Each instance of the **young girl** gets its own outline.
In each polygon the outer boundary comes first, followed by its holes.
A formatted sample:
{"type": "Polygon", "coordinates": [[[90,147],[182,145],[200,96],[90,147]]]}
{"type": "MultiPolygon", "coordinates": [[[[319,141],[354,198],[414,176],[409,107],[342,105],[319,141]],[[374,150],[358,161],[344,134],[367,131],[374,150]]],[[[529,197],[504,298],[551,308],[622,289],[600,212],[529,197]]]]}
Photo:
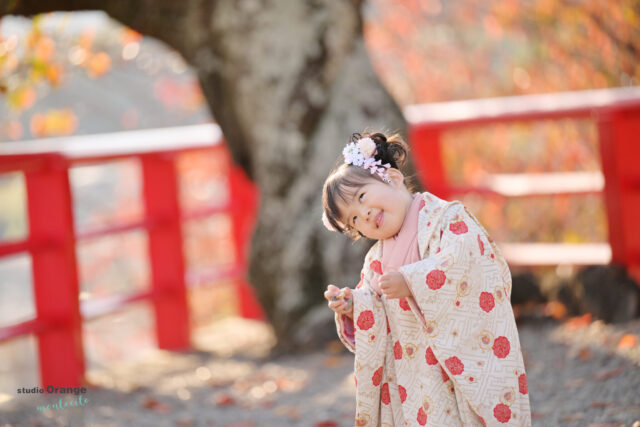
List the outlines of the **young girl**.
{"type": "Polygon", "coordinates": [[[334,312],[339,338],[349,350],[355,353],[356,405],[356,426],[392,426],[531,426],[531,417],[526,375],[515,320],[510,302],[511,278],[509,269],[499,250],[480,223],[459,201],[447,202],[427,192],[411,194],[399,169],[407,154],[406,145],[398,135],[388,138],[382,133],[361,134],[354,134],[343,152],[344,162],[330,174],[323,187],[323,222],[328,229],[342,233],[356,240],[362,236],[377,240],[366,255],[360,282],[355,289],[328,286],[325,296],[334,312]]]}

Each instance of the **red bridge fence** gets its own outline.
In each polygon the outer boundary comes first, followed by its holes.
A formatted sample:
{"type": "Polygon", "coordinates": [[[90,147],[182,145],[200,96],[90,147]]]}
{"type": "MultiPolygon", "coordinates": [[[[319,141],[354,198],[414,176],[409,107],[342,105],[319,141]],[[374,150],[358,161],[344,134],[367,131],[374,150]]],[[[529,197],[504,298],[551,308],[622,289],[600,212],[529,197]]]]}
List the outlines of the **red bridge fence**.
{"type": "Polygon", "coordinates": [[[230,196],[228,205],[189,211],[181,210],[176,162],[178,154],[194,151],[211,151],[232,163],[218,125],[199,125],[185,127],[5,143],[0,143],[0,173],[19,172],[23,173],[26,189],[29,233],[27,239],[0,243],[0,257],[28,252],[31,258],[33,291],[37,316],[33,319],[8,326],[0,325],[0,342],[28,334],[37,335],[41,385],[77,386],[82,383],[85,371],[85,359],[82,338],[82,322],[113,313],[135,302],[148,301],[152,304],[155,317],[155,337],[158,348],[172,350],[191,348],[191,329],[187,297],[187,281],[202,282],[229,279],[235,281],[239,304],[238,311],[243,317],[263,319],[264,314],[245,278],[247,245],[257,206],[257,190],[239,168],[229,164],[228,189],[230,196]],[[141,221],[78,233],[74,229],[72,194],[68,173],[72,166],[101,163],[136,158],[141,166],[145,215],[141,221]],[[148,257],[151,273],[151,282],[146,291],[121,296],[98,298],[80,301],[75,242],[139,229],[146,230],[148,238],[148,257]],[[219,213],[229,213],[233,219],[233,232],[235,247],[235,262],[231,267],[202,274],[193,274],[185,268],[182,225],[184,221],[212,216],[219,213]]]}
{"type": "Polygon", "coordinates": [[[548,265],[569,264],[578,265],[615,263],[626,266],[632,276],[640,284],[640,228],[637,223],[640,211],[640,87],[633,87],[473,100],[416,105],[405,108],[405,115],[409,124],[410,139],[418,174],[424,186],[431,192],[447,200],[454,194],[474,193],[504,197],[519,197],[553,195],[604,194],[608,226],[609,244],[588,243],[578,244],[548,243],[513,243],[500,245],[510,265],[548,265]],[[444,132],[474,126],[501,123],[590,118],[597,124],[602,173],[578,172],[494,175],[482,186],[453,186],[448,183],[442,160],[442,148],[441,137],[444,132]]]}
{"type": "MultiPolygon", "coordinates": [[[[156,340],[159,348],[171,350],[189,349],[191,330],[187,297],[188,281],[203,279],[188,273],[184,260],[182,226],[184,221],[225,212],[232,216],[236,261],[232,267],[209,272],[207,279],[231,279],[235,281],[241,316],[264,320],[264,314],[246,281],[247,245],[255,217],[258,195],[256,189],[240,169],[232,164],[219,127],[213,124],[16,142],[0,143],[0,173],[23,173],[26,186],[29,234],[25,239],[0,243],[0,258],[25,253],[31,257],[35,318],[12,325],[0,325],[0,343],[29,334],[37,336],[41,385],[78,386],[84,382],[85,360],[82,338],[82,322],[118,311],[135,302],[148,300],[154,307],[156,340]],[[137,159],[141,164],[145,215],[141,221],[78,233],[74,228],[69,169],[76,165],[103,163],[123,159],[137,159]],[[76,248],[77,241],[138,229],[146,230],[151,276],[149,290],[126,296],[80,301],[76,248]],[[199,150],[215,152],[229,161],[229,203],[225,206],[186,211],[181,208],[176,163],[178,154],[199,150]]],[[[415,105],[404,109],[409,125],[409,138],[420,179],[429,191],[445,199],[454,194],[474,193],[516,197],[536,195],[604,193],[609,233],[609,244],[550,244],[534,243],[500,244],[508,261],[512,265],[602,264],[613,262],[625,265],[636,280],[640,283],[640,227],[637,223],[640,211],[640,88],[611,89],[415,105]],[[485,187],[456,187],[448,183],[442,160],[441,134],[464,127],[498,123],[586,117],[597,121],[603,174],[566,173],[526,174],[493,177],[485,187]]]]}

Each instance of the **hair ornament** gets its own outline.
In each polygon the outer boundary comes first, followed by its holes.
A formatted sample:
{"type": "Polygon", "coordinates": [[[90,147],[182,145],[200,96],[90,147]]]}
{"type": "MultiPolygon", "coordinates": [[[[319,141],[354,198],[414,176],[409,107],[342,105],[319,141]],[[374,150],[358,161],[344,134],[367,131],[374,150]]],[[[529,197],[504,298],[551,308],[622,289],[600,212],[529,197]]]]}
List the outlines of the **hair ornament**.
{"type": "Polygon", "coordinates": [[[370,170],[371,174],[376,174],[384,181],[391,184],[391,181],[386,172],[386,170],[392,166],[388,163],[382,164],[380,159],[375,160],[374,155],[376,154],[377,150],[375,142],[369,137],[359,139],[355,142],[348,143],[343,150],[344,162],[347,164],[351,164],[370,170]]]}

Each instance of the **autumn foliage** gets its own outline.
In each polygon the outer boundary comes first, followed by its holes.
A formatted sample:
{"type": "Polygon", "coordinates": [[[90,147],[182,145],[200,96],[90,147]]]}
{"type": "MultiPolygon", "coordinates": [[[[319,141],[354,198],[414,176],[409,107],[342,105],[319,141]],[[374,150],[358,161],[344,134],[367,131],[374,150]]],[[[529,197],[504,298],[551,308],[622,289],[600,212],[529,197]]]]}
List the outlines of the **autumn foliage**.
{"type": "MultiPolygon", "coordinates": [[[[636,1],[624,0],[619,2],[543,0],[524,2],[512,0],[486,2],[475,0],[445,2],[441,0],[410,0],[398,2],[371,0],[365,11],[365,37],[374,68],[396,100],[403,106],[421,103],[604,88],[637,85],[640,80],[640,34],[637,30],[640,17],[640,9],[636,1]]],[[[562,172],[599,172],[600,164],[596,125],[593,121],[585,119],[488,125],[445,132],[443,136],[444,164],[449,181],[455,185],[480,185],[492,174],[562,172]]],[[[601,242],[607,239],[604,203],[600,195],[543,197],[510,199],[455,194],[476,213],[498,241],[584,242],[601,242]]]]}

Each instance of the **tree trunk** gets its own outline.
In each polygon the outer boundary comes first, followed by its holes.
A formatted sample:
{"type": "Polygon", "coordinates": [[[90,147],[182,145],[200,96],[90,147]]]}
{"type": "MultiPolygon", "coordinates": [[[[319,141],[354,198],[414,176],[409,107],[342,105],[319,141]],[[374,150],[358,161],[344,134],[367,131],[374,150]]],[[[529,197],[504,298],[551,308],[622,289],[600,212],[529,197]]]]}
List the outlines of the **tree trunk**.
{"type": "Polygon", "coordinates": [[[54,1],[24,0],[17,5],[16,13],[30,14],[53,10],[102,9],[125,24],[145,34],[157,37],[174,47],[197,69],[204,92],[216,120],[220,125],[236,161],[241,164],[260,189],[260,212],[251,245],[249,276],[278,337],[278,351],[288,351],[312,344],[317,337],[335,337],[331,311],[327,308],[322,295],[328,283],[353,286],[357,283],[364,255],[370,244],[353,245],[348,239],[326,230],[321,223],[321,187],[352,132],[367,130],[405,131],[406,124],[400,110],[374,73],[364,46],[359,1],[333,0],[300,1],[296,0],[269,1],[263,0],[216,1],[192,0],[182,4],[171,1],[138,2],[83,0],[54,1]]]}

